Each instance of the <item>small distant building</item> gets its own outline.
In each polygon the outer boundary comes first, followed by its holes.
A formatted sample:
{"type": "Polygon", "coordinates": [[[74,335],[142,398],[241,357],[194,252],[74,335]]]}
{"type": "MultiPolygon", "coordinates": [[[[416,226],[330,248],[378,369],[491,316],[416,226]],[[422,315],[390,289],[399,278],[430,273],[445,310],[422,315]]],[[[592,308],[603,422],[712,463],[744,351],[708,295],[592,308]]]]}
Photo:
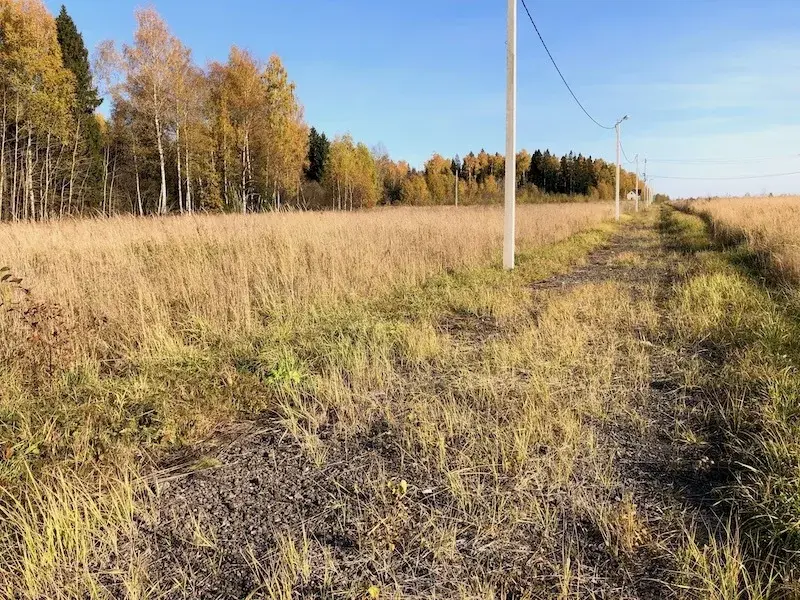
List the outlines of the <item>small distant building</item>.
{"type": "Polygon", "coordinates": [[[632,201],[639,199],[639,197],[635,191],[631,191],[626,195],[627,200],[632,201]]]}

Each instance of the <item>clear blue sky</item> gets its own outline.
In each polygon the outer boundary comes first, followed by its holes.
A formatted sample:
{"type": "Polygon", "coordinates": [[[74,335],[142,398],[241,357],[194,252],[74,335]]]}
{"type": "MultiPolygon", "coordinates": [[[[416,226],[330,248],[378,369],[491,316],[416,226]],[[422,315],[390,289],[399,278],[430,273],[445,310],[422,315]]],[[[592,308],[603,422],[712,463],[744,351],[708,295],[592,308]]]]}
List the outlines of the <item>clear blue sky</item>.
{"type": "MultiPolygon", "coordinates": [[[[800,144],[800,3],[793,0],[526,0],[544,38],[579,98],[598,121],[609,124],[625,113],[632,119],[623,125],[623,147],[630,158],[649,156],[649,175],[724,177],[800,171],[800,144]],[[696,158],[733,159],[779,157],[752,163],[683,165],[653,160],[696,158]]],[[[202,0],[156,0],[152,3],[193,53],[197,63],[225,59],[231,43],[243,46],[263,58],[278,52],[295,82],[309,123],[330,135],[347,132],[370,145],[383,143],[392,155],[419,166],[433,151],[452,156],[473,150],[502,151],[504,146],[505,75],[505,3],[501,0],[202,0]]],[[[548,148],[560,154],[571,150],[614,160],[614,133],[598,129],[579,110],[560,81],[520,5],[519,42],[519,148],[548,148]]],[[[131,40],[135,0],[68,0],[66,4],[91,52],[102,39],[131,40]]],[[[800,192],[800,175],[770,179],[723,181],[654,180],[655,188],[675,196],[736,193],[800,192]]],[[[46,0],[55,15],[62,2],[46,0]]]]}

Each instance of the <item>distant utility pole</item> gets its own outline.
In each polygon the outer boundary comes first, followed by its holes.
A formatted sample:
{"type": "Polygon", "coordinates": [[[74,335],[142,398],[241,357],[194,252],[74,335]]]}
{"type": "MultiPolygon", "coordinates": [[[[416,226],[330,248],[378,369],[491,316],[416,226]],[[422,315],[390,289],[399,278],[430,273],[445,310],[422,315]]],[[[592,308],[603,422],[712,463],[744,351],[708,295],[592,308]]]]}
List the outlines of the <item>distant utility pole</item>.
{"type": "Polygon", "coordinates": [[[516,84],[517,77],[516,64],[517,18],[517,0],[507,0],[507,69],[506,142],[505,181],[504,242],[503,253],[503,267],[508,270],[513,269],[515,261],[515,213],[516,179],[516,84]]]}
{"type": "Polygon", "coordinates": [[[639,166],[638,168],[639,163],[639,159],[638,154],[635,155],[636,169],[636,189],[635,208],[635,212],[638,212],[639,208],[639,166]]]}
{"type": "Polygon", "coordinates": [[[649,207],[649,187],[647,183],[647,157],[644,160],[644,171],[643,175],[644,183],[644,187],[645,201],[646,207],[649,207]]]}
{"type": "Polygon", "coordinates": [[[616,141],[616,177],[615,212],[616,220],[619,221],[621,216],[620,209],[620,133],[620,124],[624,121],[628,119],[628,116],[626,115],[615,123],[616,141]]]}
{"type": "Polygon", "coordinates": [[[458,194],[459,180],[459,176],[458,169],[455,174],[455,205],[457,208],[458,204],[458,194]]]}

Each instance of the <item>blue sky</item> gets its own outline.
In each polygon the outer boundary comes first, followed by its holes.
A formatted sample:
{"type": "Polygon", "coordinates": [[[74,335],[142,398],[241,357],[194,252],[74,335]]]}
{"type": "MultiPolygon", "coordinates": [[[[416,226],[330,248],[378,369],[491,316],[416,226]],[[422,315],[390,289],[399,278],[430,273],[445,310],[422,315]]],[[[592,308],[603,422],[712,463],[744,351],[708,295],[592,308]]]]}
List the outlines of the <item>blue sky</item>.
{"type": "MultiPolygon", "coordinates": [[[[526,0],[543,37],[579,98],[598,121],[611,124],[624,113],[631,116],[623,125],[623,146],[629,158],[649,156],[648,175],[679,177],[733,177],[800,171],[800,3],[793,0],[526,0]],[[698,158],[730,161],[683,164],[655,161],[698,158]]],[[[347,132],[370,145],[383,143],[392,155],[418,165],[434,152],[452,156],[474,150],[503,151],[505,119],[505,3],[501,0],[225,0],[157,0],[151,2],[193,52],[197,63],[225,59],[231,43],[247,48],[263,59],[278,52],[295,82],[309,123],[330,135],[347,132]]],[[[579,111],[555,72],[521,6],[519,10],[518,147],[549,148],[558,153],[573,151],[614,160],[614,133],[598,128],[579,111]]],[[[137,0],[66,0],[66,4],[91,51],[102,39],[131,40],[137,0]]],[[[674,196],[724,194],[800,192],[800,175],[768,179],[692,180],[654,179],[654,188],[674,196]]],[[[46,0],[55,15],[62,2],[46,0]]]]}

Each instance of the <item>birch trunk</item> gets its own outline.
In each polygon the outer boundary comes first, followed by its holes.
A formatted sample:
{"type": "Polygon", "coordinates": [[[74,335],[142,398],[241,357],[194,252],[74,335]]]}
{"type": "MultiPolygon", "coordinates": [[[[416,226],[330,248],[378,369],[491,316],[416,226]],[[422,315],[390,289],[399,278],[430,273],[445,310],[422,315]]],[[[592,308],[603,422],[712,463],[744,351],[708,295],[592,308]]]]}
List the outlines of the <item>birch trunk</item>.
{"type": "MultiPolygon", "coordinates": [[[[50,186],[52,190],[51,207],[51,219],[55,212],[57,189],[57,176],[60,170],[66,144],[62,142],[60,148],[58,156],[55,161],[55,164],[50,167],[50,186]]],[[[63,211],[64,195],[64,190],[66,183],[62,176],[60,183],[60,190],[59,219],[63,211]]]]}
{"type": "MultiPolygon", "coordinates": [[[[154,113],[154,121],[156,132],[157,144],[159,155],[161,178],[161,184],[158,213],[163,216],[167,211],[166,174],[164,152],[162,140],[162,135],[159,118],[156,110],[154,113]]],[[[157,97],[155,92],[153,97],[157,97]]]]}
{"type": "Polygon", "coordinates": [[[143,216],[143,207],[141,194],[139,173],[138,166],[138,161],[135,144],[134,143],[133,150],[135,176],[136,190],[139,216],[143,216]]]}
{"type": "MultiPolygon", "coordinates": [[[[180,213],[183,214],[184,210],[182,187],[181,157],[180,134],[180,125],[179,120],[176,116],[176,152],[177,174],[177,187],[180,213]]],[[[177,115],[178,109],[176,105],[176,113],[177,115]]]]}
{"type": "Polygon", "coordinates": [[[241,160],[242,164],[241,192],[242,204],[242,213],[245,214],[247,206],[246,187],[246,157],[245,155],[246,151],[244,146],[242,149],[242,156],[241,160]]]}
{"type": "Polygon", "coordinates": [[[26,166],[24,196],[24,203],[25,208],[24,213],[26,218],[35,217],[35,198],[33,190],[33,170],[32,147],[32,127],[28,125],[28,136],[25,162],[26,166]]]}
{"type": "Polygon", "coordinates": [[[11,197],[11,207],[12,217],[14,221],[18,220],[17,192],[18,188],[18,167],[19,145],[19,113],[20,109],[19,100],[19,94],[16,95],[15,126],[14,164],[13,183],[13,187],[11,197]]]}
{"type": "Polygon", "coordinates": [[[7,111],[7,98],[6,93],[4,90],[3,99],[2,135],[2,141],[0,147],[0,222],[2,221],[5,190],[5,176],[6,172],[5,159],[6,141],[7,129],[6,125],[7,111]]]}
{"type": "Polygon", "coordinates": [[[187,211],[192,214],[193,211],[193,203],[190,170],[190,152],[189,148],[188,137],[186,137],[184,146],[185,150],[185,174],[186,196],[186,201],[187,211]]]}
{"type": "Polygon", "coordinates": [[[114,162],[112,168],[111,179],[109,193],[109,202],[108,211],[110,217],[112,214],[113,191],[115,179],[117,158],[118,153],[115,154],[114,162]]]}
{"type": "Polygon", "coordinates": [[[76,127],[75,140],[73,150],[69,182],[68,205],[71,210],[72,203],[74,179],[77,156],[81,119],[78,115],[76,127]]]}
{"type": "Polygon", "coordinates": [[[103,164],[103,198],[101,211],[103,215],[105,215],[107,200],[108,170],[110,154],[110,147],[107,143],[106,147],[103,164]]]}
{"type": "Polygon", "coordinates": [[[50,171],[50,151],[51,133],[48,131],[47,139],[47,143],[45,161],[45,176],[44,197],[44,201],[42,204],[42,220],[49,219],[50,215],[50,211],[48,209],[48,201],[50,189],[50,180],[51,176],[50,171]]]}
{"type": "Polygon", "coordinates": [[[65,199],[65,189],[67,184],[62,181],[60,192],[59,216],[59,219],[63,219],[65,199]]]}
{"type": "MultiPolygon", "coordinates": [[[[45,213],[44,206],[46,201],[46,197],[44,193],[45,186],[47,161],[45,159],[39,169],[38,185],[34,194],[34,198],[38,194],[39,204],[39,212],[38,217],[34,209],[33,213],[34,220],[38,219],[43,221],[45,213]]],[[[38,138],[37,138],[33,154],[35,158],[34,161],[39,158],[39,147],[38,138]]]]}
{"type": "Polygon", "coordinates": [[[223,199],[225,206],[229,206],[228,187],[229,187],[228,178],[228,162],[227,157],[228,153],[227,148],[227,130],[223,125],[223,199]]]}
{"type": "MultiPolygon", "coordinates": [[[[90,169],[87,169],[85,174],[80,189],[79,187],[78,197],[80,200],[80,211],[82,215],[84,209],[83,192],[85,188],[86,182],[88,178],[90,169]]],[[[71,207],[69,208],[71,215],[71,207]]]]}

